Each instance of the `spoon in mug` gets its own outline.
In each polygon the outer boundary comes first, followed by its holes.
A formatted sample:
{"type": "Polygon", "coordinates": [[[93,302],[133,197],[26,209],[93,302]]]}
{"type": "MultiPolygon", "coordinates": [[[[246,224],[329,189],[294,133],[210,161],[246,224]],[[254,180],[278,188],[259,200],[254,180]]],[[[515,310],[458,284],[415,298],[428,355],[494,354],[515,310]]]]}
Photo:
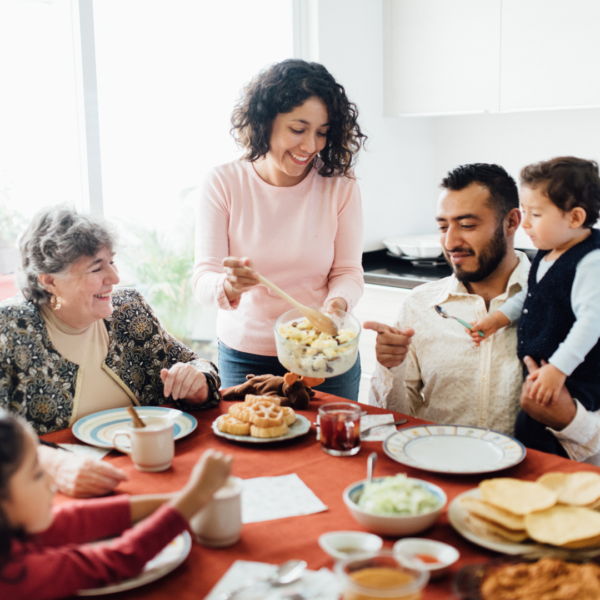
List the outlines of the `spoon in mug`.
{"type": "Polygon", "coordinates": [[[230,600],[237,596],[239,592],[258,583],[265,583],[275,587],[292,583],[298,580],[307,566],[306,562],[302,560],[294,559],[281,564],[267,579],[250,579],[234,590],[219,595],[216,600],[230,600]]]}
{"type": "Polygon", "coordinates": [[[300,313],[304,315],[313,326],[319,331],[327,334],[333,336],[338,333],[337,327],[331,318],[317,310],[306,306],[298,302],[274,284],[256,272],[260,282],[266,286],[297,309],[300,313]]]}

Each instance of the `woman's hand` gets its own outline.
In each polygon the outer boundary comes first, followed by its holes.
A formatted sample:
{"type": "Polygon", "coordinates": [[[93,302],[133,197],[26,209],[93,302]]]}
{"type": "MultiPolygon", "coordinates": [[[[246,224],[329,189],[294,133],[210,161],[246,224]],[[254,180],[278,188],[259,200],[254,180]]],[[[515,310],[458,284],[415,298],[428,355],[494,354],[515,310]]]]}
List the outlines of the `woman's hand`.
{"type": "Polygon", "coordinates": [[[222,262],[226,275],[227,275],[224,286],[225,292],[230,302],[234,302],[244,293],[259,283],[257,276],[254,270],[252,261],[248,258],[226,257],[222,262]]]}
{"type": "Polygon", "coordinates": [[[169,369],[161,369],[161,377],[164,387],[163,391],[165,399],[172,395],[174,400],[184,399],[191,402],[200,404],[208,398],[209,388],[205,375],[193,365],[188,363],[177,363],[169,369]]]}
{"type": "Polygon", "coordinates": [[[230,474],[233,457],[224,455],[220,452],[209,449],[202,456],[193,469],[189,480],[185,487],[171,500],[171,505],[175,508],[188,520],[208,504],[216,491],[225,484],[230,474]]]}
{"type": "Polygon", "coordinates": [[[348,307],[346,300],[340,297],[336,297],[328,300],[325,305],[326,312],[331,313],[335,313],[336,310],[340,310],[346,312],[348,307]]]}
{"type": "Polygon", "coordinates": [[[127,474],[109,463],[41,445],[38,449],[40,464],[53,476],[56,487],[65,494],[77,498],[85,498],[106,495],[115,489],[120,482],[129,480],[127,474]]]}

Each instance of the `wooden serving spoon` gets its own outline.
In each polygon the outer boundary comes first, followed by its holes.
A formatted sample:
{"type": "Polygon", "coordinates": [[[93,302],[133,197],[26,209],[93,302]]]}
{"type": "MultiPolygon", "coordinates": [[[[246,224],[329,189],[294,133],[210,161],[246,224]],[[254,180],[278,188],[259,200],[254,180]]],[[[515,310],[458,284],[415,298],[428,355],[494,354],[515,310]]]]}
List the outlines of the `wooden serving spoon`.
{"type": "Polygon", "coordinates": [[[337,334],[338,330],[332,319],[328,316],[315,309],[305,306],[294,299],[274,284],[256,272],[260,282],[269,288],[293,306],[306,317],[311,324],[319,331],[327,334],[333,336],[337,334]]]}

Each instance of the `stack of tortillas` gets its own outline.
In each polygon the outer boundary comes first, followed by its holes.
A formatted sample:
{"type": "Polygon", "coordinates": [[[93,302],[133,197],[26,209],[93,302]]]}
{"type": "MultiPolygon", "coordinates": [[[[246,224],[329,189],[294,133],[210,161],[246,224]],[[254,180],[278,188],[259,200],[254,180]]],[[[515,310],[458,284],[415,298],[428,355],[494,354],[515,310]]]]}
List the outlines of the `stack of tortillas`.
{"type": "Polygon", "coordinates": [[[574,473],[548,473],[539,478],[536,483],[507,478],[484,480],[479,486],[481,499],[465,496],[460,503],[469,512],[466,521],[470,529],[478,535],[498,541],[519,543],[529,539],[542,543],[569,548],[582,548],[600,545],[600,513],[593,509],[600,508],[600,474],[588,472],[574,473]]]}

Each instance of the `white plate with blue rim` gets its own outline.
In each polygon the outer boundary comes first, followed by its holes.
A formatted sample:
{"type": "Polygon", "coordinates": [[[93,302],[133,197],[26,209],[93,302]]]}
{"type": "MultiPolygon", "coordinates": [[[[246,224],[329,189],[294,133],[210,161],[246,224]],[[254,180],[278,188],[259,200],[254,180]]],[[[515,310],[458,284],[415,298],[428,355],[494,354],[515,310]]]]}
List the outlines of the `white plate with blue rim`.
{"type": "Polygon", "coordinates": [[[142,586],[161,578],[171,572],[181,564],[187,557],[191,549],[191,535],[185,531],[175,538],[158,554],[146,564],[141,574],[135,577],[123,581],[119,583],[99,588],[93,589],[80,590],[76,595],[83,596],[91,596],[112,594],[142,586]]]}
{"type": "MultiPolygon", "coordinates": [[[[132,422],[126,408],[117,408],[98,412],[79,419],[72,428],[73,434],[81,441],[91,445],[103,448],[114,448],[113,440],[115,432],[132,422]]],[[[174,408],[164,407],[145,406],[134,408],[140,417],[160,417],[174,419],[174,439],[177,440],[186,436],[197,428],[197,420],[191,415],[174,408]]]]}
{"type": "Polygon", "coordinates": [[[419,425],[403,428],[388,437],[384,442],[384,451],[390,458],[402,464],[427,471],[448,474],[480,474],[494,472],[511,467],[521,462],[526,457],[526,448],[517,440],[507,435],[489,429],[456,425],[419,425]]]}

